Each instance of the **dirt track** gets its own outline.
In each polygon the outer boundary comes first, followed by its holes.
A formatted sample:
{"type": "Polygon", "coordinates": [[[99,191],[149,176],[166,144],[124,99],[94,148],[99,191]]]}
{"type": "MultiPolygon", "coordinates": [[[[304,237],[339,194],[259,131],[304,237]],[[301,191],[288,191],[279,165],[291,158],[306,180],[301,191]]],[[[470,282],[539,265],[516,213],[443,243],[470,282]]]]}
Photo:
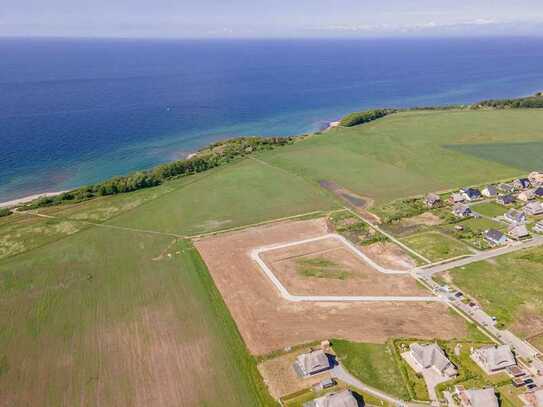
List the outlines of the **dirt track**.
{"type": "Polygon", "coordinates": [[[281,298],[273,285],[249,257],[249,252],[256,247],[320,236],[327,233],[325,220],[315,220],[279,223],[207,238],[195,242],[215,282],[231,312],[248,347],[253,354],[264,354],[274,350],[297,344],[325,338],[338,337],[359,341],[382,342],[392,336],[427,337],[449,338],[461,336],[466,330],[462,319],[450,315],[445,305],[434,303],[292,303],[281,298]]]}

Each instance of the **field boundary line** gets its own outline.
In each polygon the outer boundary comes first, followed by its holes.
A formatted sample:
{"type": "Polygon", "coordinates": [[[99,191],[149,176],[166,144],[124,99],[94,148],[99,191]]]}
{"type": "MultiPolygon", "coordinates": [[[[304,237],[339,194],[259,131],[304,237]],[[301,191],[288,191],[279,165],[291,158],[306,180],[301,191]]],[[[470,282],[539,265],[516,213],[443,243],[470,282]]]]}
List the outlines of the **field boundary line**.
{"type": "Polygon", "coordinates": [[[329,211],[322,210],[318,210],[290,216],[272,219],[251,224],[248,224],[230,228],[215,231],[207,232],[201,234],[191,235],[186,236],[187,239],[198,239],[220,234],[236,231],[242,230],[250,228],[255,227],[291,220],[307,216],[310,216],[320,214],[327,215],[333,213],[344,211],[344,208],[340,208],[329,211]]]}

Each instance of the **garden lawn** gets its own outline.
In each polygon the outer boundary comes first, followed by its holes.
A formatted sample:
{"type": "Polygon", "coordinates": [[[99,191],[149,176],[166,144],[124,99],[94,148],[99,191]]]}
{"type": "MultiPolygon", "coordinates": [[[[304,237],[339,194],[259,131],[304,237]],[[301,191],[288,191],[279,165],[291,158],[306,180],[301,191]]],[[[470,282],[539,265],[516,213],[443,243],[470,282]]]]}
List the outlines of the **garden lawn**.
{"type": "Polygon", "coordinates": [[[263,386],[253,358],[249,355],[235,326],[198,253],[188,242],[163,236],[93,227],[23,254],[0,261],[0,400],[1,405],[146,405],[221,406],[228,405],[259,406],[273,405],[263,386]]]}
{"type": "Polygon", "coordinates": [[[535,248],[498,257],[491,262],[479,262],[455,269],[449,272],[455,284],[469,295],[475,297],[489,314],[497,317],[499,322],[522,336],[533,334],[541,331],[543,326],[543,248],[535,248]]]}
{"type": "Polygon", "coordinates": [[[503,215],[509,210],[505,207],[494,202],[485,202],[479,204],[473,205],[471,208],[476,212],[482,215],[494,218],[495,217],[503,215]]]}
{"type": "Polygon", "coordinates": [[[338,203],[329,193],[315,184],[263,163],[250,159],[217,169],[197,181],[162,196],[158,199],[143,204],[134,210],[116,217],[112,220],[112,224],[134,228],[189,235],[210,232],[222,229],[241,226],[318,210],[330,210],[338,207],[338,203]]]}
{"type": "Polygon", "coordinates": [[[410,398],[398,366],[390,349],[384,344],[357,343],[348,341],[336,339],[332,341],[333,349],[347,370],[353,375],[366,384],[405,400],[410,398]]]}
{"type": "Polygon", "coordinates": [[[469,254],[471,254],[466,245],[450,237],[438,232],[426,232],[413,235],[401,239],[405,244],[423,256],[434,262],[469,254]]]}

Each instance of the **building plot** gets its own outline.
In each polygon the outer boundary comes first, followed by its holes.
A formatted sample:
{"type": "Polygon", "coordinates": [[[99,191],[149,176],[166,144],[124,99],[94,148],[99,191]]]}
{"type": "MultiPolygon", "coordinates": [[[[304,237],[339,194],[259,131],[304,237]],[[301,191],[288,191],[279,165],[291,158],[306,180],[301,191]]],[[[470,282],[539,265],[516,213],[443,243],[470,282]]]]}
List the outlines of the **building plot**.
{"type": "Polygon", "coordinates": [[[325,219],[312,220],[272,224],[205,238],[195,241],[195,245],[203,258],[235,321],[248,347],[253,354],[263,354],[293,345],[327,338],[336,337],[365,342],[384,342],[388,337],[397,336],[424,338],[433,337],[446,339],[461,336],[467,332],[464,320],[449,313],[445,304],[420,302],[291,302],[282,297],[276,287],[253,260],[250,255],[254,249],[289,241],[298,241],[322,236],[328,233],[325,219]]]}
{"type": "Polygon", "coordinates": [[[343,240],[334,235],[325,235],[322,239],[303,242],[289,246],[271,249],[261,253],[260,257],[273,272],[290,294],[298,296],[429,296],[428,291],[417,285],[416,280],[407,274],[393,274],[380,272],[363,260],[351,247],[347,246],[343,240]]]}

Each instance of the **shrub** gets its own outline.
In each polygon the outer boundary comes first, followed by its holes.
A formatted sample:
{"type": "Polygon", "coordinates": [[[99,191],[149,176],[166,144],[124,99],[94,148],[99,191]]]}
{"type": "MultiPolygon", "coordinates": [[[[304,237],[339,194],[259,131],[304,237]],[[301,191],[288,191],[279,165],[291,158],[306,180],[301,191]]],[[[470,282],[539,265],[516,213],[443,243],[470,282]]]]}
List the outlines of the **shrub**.
{"type": "Polygon", "coordinates": [[[5,208],[0,208],[0,217],[4,217],[10,215],[12,213],[9,209],[5,208]]]}
{"type": "Polygon", "coordinates": [[[349,114],[341,119],[340,125],[346,127],[350,127],[373,121],[377,119],[381,118],[396,111],[395,109],[376,109],[372,110],[360,112],[356,112],[349,114]]]}

